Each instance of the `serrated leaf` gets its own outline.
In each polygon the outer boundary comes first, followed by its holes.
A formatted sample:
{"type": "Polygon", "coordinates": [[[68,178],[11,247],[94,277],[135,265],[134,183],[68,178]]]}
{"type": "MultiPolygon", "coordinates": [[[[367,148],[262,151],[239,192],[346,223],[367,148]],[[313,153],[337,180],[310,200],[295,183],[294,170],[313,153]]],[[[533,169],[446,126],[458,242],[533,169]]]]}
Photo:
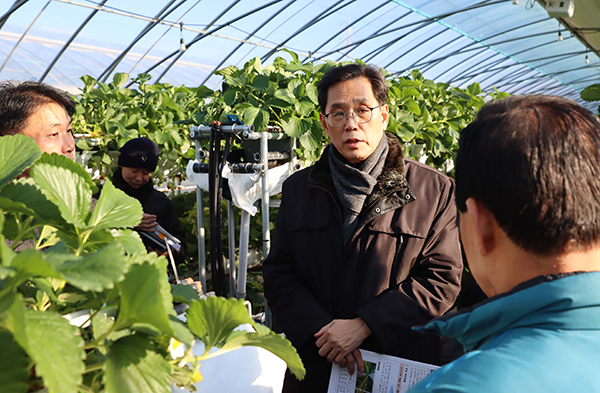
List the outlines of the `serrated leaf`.
{"type": "Polygon", "coordinates": [[[28,309],[25,313],[25,330],[28,342],[27,354],[36,362],[36,374],[43,379],[45,386],[49,388],[49,393],[78,393],[78,386],[82,380],[82,374],[85,368],[84,363],[83,339],[79,335],[79,330],[75,327],[70,325],[68,321],[57,314],[46,312],[39,312],[28,309]]]}
{"type": "Polygon", "coordinates": [[[270,117],[269,112],[259,108],[251,107],[244,110],[242,118],[245,124],[253,124],[257,132],[260,132],[266,129],[270,117]]]}
{"type": "Polygon", "coordinates": [[[161,331],[172,335],[173,331],[167,314],[172,310],[172,297],[170,293],[170,288],[167,278],[166,261],[163,256],[161,263],[152,264],[148,262],[140,264],[132,264],[124,280],[117,284],[121,297],[121,308],[117,320],[117,325],[121,328],[129,327],[136,323],[146,323],[152,325],[161,331]]]}
{"type": "Polygon", "coordinates": [[[0,330],[0,352],[3,356],[0,356],[0,387],[3,392],[20,393],[24,393],[28,391],[28,387],[27,383],[30,374],[29,367],[29,361],[24,350],[17,343],[11,333],[5,330],[0,330]]]}
{"type": "Polygon", "coordinates": [[[20,134],[3,136],[0,140],[0,187],[6,184],[19,175],[39,158],[41,154],[41,150],[33,139],[29,137],[20,134]]]}
{"type": "Polygon", "coordinates": [[[223,351],[228,351],[240,348],[244,346],[251,346],[260,347],[274,354],[286,362],[290,372],[300,380],[304,378],[306,372],[302,362],[296,350],[292,345],[291,342],[282,336],[271,331],[267,328],[262,329],[259,327],[260,331],[256,333],[248,333],[234,337],[221,347],[223,351]]]}
{"type": "Polygon", "coordinates": [[[205,300],[193,301],[186,312],[187,324],[191,332],[197,337],[202,340],[205,345],[206,350],[223,344],[237,326],[247,323],[253,323],[250,317],[242,299],[227,299],[220,297],[209,297],[205,300]]]}
{"type": "Polygon", "coordinates": [[[100,197],[91,215],[88,226],[96,228],[124,228],[136,226],[141,220],[143,212],[141,205],[138,200],[129,196],[114,186],[111,181],[107,180],[100,195],[100,197]]]}
{"type": "Polygon", "coordinates": [[[106,393],[145,393],[149,392],[160,393],[171,393],[169,378],[171,367],[164,357],[156,352],[147,339],[134,335],[121,338],[112,344],[106,360],[104,380],[106,393]]]}
{"type": "Polygon", "coordinates": [[[70,284],[85,291],[100,291],[113,288],[115,283],[122,280],[128,265],[122,251],[117,244],[113,243],[95,252],[84,257],[80,257],[70,254],[49,253],[46,258],[63,277],[70,284]]]}
{"type": "Polygon", "coordinates": [[[59,167],[45,163],[37,163],[32,168],[30,173],[33,178],[46,194],[46,195],[53,203],[57,205],[65,221],[78,227],[86,227],[85,219],[89,214],[91,203],[92,192],[89,185],[83,177],[69,169],[64,167],[59,167]]]}
{"type": "Polygon", "coordinates": [[[77,174],[83,178],[93,192],[97,192],[97,188],[90,175],[81,165],[68,158],[65,156],[54,153],[52,154],[43,154],[40,158],[36,163],[36,165],[41,163],[48,164],[54,166],[65,168],[77,174]]]}
{"type": "Polygon", "coordinates": [[[321,148],[322,144],[322,140],[323,132],[322,126],[319,120],[313,119],[312,124],[310,131],[306,133],[299,137],[299,140],[302,147],[308,151],[315,151],[321,148]]]}
{"type": "Polygon", "coordinates": [[[293,104],[296,102],[296,98],[286,89],[278,89],[275,93],[274,95],[275,97],[287,102],[291,104],[293,104]]]}
{"type": "Polygon", "coordinates": [[[296,102],[294,106],[297,113],[302,116],[309,116],[315,108],[314,104],[308,98],[304,97],[297,102],[296,102]]]}
{"type": "Polygon", "coordinates": [[[24,281],[32,277],[45,277],[62,278],[62,276],[53,266],[43,258],[42,253],[36,251],[32,249],[28,249],[17,253],[11,264],[12,267],[17,270],[16,279],[19,284],[24,281]]]}
{"type": "Polygon", "coordinates": [[[65,223],[57,206],[44,195],[40,188],[35,185],[33,179],[26,179],[22,178],[15,182],[8,184],[0,190],[0,196],[9,199],[15,203],[19,202],[24,204],[28,208],[35,212],[35,216],[51,222],[60,224],[65,223]]]}
{"type": "Polygon", "coordinates": [[[299,118],[293,115],[286,119],[282,119],[282,127],[286,134],[293,137],[299,137],[303,135],[311,129],[312,123],[312,119],[299,118]]]}
{"type": "Polygon", "coordinates": [[[318,100],[318,91],[316,85],[312,83],[308,83],[306,86],[306,93],[308,97],[316,107],[319,105],[318,100]]]}
{"type": "Polygon", "coordinates": [[[171,285],[171,291],[174,301],[184,303],[190,304],[193,300],[198,300],[199,298],[198,292],[190,285],[177,284],[175,285],[171,285]]]}
{"type": "Polygon", "coordinates": [[[113,237],[122,250],[129,254],[142,253],[146,251],[145,245],[143,243],[137,231],[129,229],[116,229],[111,231],[113,237]]]}

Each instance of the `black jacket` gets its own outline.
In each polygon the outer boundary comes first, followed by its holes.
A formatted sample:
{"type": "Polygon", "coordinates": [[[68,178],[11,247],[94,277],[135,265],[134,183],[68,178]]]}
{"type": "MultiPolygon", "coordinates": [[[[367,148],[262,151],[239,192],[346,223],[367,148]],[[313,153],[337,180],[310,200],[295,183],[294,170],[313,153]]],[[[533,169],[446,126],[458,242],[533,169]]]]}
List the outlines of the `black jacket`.
{"type": "MultiPolygon", "coordinates": [[[[181,241],[182,246],[179,252],[174,253],[175,263],[182,263],[185,259],[187,247],[185,237],[185,233],[174,211],[172,202],[164,193],[157,191],[154,187],[152,180],[137,189],[130,186],[123,178],[121,172],[121,168],[118,168],[113,176],[112,181],[115,187],[120,189],[130,196],[137,199],[141,203],[144,213],[156,215],[158,224],[174,236],[181,241]]],[[[142,238],[147,246],[146,241],[142,238]]]]}
{"type": "MultiPolygon", "coordinates": [[[[459,291],[462,267],[454,198],[454,184],[448,177],[427,166],[403,157],[402,149],[395,137],[389,137],[390,148],[384,169],[372,194],[367,197],[354,234],[345,247],[343,241],[342,210],[331,178],[326,151],[315,165],[291,176],[283,185],[283,195],[271,251],[263,266],[265,293],[276,322],[298,350],[307,368],[307,379],[295,391],[318,392],[326,390],[330,367],[326,360],[318,356],[313,334],[334,319],[349,319],[360,316],[373,333],[360,348],[439,365],[444,362],[440,336],[413,333],[411,326],[422,325],[445,312],[452,306],[459,291]]],[[[294,382],[286,379],[286,392],[289,384],[294,382]]]]}

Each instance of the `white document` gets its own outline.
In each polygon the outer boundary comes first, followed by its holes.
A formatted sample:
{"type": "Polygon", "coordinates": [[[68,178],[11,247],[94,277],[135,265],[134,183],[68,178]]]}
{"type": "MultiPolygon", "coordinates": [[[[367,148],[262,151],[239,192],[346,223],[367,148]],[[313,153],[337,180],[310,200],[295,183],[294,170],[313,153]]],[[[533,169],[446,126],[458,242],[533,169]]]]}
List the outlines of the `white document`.
{"type": "Polygon", "coordinates": [[[347,368],[340,368],[337,364],[333,363],[328,389],[328,393],[404,393],[412,386],[440,367],[437,366],[373,352],[360,349],[365,367],[365,372],[355,371],[353,375],[349,374],[347,368]]]}

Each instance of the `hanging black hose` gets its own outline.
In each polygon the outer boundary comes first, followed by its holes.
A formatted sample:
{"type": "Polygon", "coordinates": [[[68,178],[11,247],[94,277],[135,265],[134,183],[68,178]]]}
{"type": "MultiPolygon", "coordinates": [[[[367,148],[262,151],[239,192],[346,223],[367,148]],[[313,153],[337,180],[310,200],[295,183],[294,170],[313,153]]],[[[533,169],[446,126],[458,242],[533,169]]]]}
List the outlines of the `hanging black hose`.
{"type": "Polygon", "coordinates": [[[213,290],[217,296],[226,296],[227,292],[226,288],[225,269],[222,246],[222,215],[221,211],[222,197],[222,184],[223,182],[222,173],[232,141],[233,133],[226,134],[225,145],[223,152],[221,154],[222,126],[241,125],[240,122],[232,121],[234,122],[212,122],[211,129],[209,147],[208,173],[209,183],[209,203],[210,225],[210,255],[212,286],[213,290]]]}

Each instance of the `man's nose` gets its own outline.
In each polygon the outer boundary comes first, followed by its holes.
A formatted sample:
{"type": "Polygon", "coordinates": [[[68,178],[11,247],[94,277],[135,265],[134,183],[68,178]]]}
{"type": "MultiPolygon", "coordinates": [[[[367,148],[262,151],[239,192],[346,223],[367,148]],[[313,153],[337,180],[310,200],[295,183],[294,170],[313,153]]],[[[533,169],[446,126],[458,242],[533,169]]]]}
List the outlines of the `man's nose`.
{"type": "Polygon", "coordinates": [[[62,141],[62,147],[61,145],[62,153],[63,155],[74,160],[75,158],[75,147],[74,138],[72,134],[72,132],[65,132],[67,133],[63,134],[62,141]]]}
{"type": "Polygon", "coordinates": [[[346,115],[345,129],[353,130],[357,128],[357,123],[354,116],[354,112],[351,112],[346,115]]]}

